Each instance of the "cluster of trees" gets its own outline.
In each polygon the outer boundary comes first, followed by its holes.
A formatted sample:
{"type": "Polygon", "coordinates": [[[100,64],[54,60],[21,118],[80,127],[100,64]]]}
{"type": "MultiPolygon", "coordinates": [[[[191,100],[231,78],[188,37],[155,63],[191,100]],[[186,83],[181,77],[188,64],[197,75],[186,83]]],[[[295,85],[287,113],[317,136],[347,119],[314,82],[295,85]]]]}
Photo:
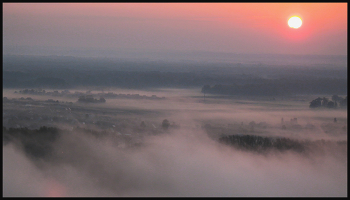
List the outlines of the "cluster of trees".
{"type": "Polygon", "coordinates": [[[310,102],[310,106],[308,107],[313,108],[323,107],[332,108],[337,108],[339,103],[340,108],[341,107],[347,107],[347,96],[344,98],[340,97],[337,95],[333,95],[332,98],[333,101],[330,101],[328,98],[324,97],[323,98],[319,97],[315,99],[310,102]]]}
{"type": "MultiPolygon", "coordinates": [[[[55,151],[53,144],[61,137],[65,134],[68,135],[72,135],[72,131],[81,133],[87,136],[92,136],[97,139],[102,139],[108,137],[113,136],[114,142],[118,143],[125,142],[129,145],[140,145],[135,143],[131,139],[130,134],[118,134],[118,132],[112,132],[108,130],[94,130],[87,128],[81,128],[78,126],[71,130],[64,130],[54,127],[41,126],[40,128],[36,129],[30,129],[26,127],[22,128],[7,128],[3,126],[3,132],[2,130],[3,140],[3,145],[8,145],[6,144],[12,143],[16,145],[23,150],[29,157],[37,159],[52,159],[58,154],[55,151]]],[[[181,127],[173,122],[172,124],[165,118],[162,123],[161,128],[156,130],[152,128],[149,133],[152,134],[159,134],[169,129],[175,129],[181,127]]],[[[133,131],[138,132],[145,131],[146,125],[144,121],[142,121],[138,128],[134,127],[133,131]]],[[[127,129],[122,132],[128,133],[127,129]]]]}
{"type": "MultiPolygon", "coordinates": [[[[46,93],[45,90],[40,90],[42,89],[37,90],[33,89],[23,89],[25,90],[20,90],[19,93],[24,94],[44,94],[46,93]]],[[[16,90],[14,93],[18,93],[16,90]]]]}
{"type": "Polygon", "coordinates": [[[290,151],[303,154],[303,155],[310,156],[311,154],[315,154],[324,155],[326,152],[331,154],[342,159],[346,158],[347,154],[347,140],[334,141],[321,139],[322,140],[299,140],[282,137],[264,137],[253,135],[226,135],[219,138],[219,142],[233,147],[240,150],[249,151],[265,154],[273,151],[277,151],[281,152],[290,151]]]}
{"type": "Polygon", "coordinates": [[[7,144],[10,142],[19,141],[27,155],[37,158],[48,158],[51,156],[53,149],[52,143],[60,136],[60,132],[59,128],[43,126],[37,129],[32,130],[27,128],[9,128],[3,127],[3,144],[7,144]]]}
{"type": "Polygon", "coordinates": [[[70,94],[69,90],[63,90],[60,92],[57,90],[50,92],[51,91],[46,92],[44,89],[38,88],[40,89],[29,89],[19,90],[19,92],[15,91],[14,93],[26,94],[43,95],[43,94],[56,96],[60,96],[68,94],[70,94]]]}
{"type": "Polygon", "coordinates": [[[264,137],[253,135],[229,135],[219,138],[219,142],[229,145],[230,145],[238,149],[254,151],[263,153],[269,150],[275,149],[281,151],[291,150],[294,151],[299,152],[303,152],[306,150],[304,145],[300,142],[298,140],[294,140],[287,138],[280,138],[264,137]]]}
{"type": "MultiPolygon", "coordinates": [[[[61,152],[58,152],[54,144],[56,142],[64,135],[69,137],[72,133],[71,131],[59,129],[60,128],[43,126],[38,129],[18,128],[9,128],[3,127],[3,146],[11,143],[15,145],[21,149],[25,152],[27,156],[33,159],[38,159],[51,160],[57,158],[61,152]]],[[[109,133],[103,130],[101,131],[77,127],[73,129],[76,134],[78,132],[84,134],[88,137],[91,136],[96,139],[101,139],[109,137],[109,133]]],[[[116,139],[115,142],[128,142],[132,145],[130,138],[113,134],[113,138],[116,139]]]]}

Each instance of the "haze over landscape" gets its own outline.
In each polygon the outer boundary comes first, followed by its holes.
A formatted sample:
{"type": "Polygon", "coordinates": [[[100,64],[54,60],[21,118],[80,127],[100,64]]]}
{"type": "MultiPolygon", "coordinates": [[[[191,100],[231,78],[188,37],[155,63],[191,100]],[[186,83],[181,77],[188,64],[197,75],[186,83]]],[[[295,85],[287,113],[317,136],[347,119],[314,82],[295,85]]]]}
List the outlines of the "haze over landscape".
{"type": "Polygon", "coordinates": [[[3,3],[3,197],[347,197],[347,3],[3,3]],[[293,16],[299,16],[303,24],[297,28],[288,27],[288,19],[293,16]]]}

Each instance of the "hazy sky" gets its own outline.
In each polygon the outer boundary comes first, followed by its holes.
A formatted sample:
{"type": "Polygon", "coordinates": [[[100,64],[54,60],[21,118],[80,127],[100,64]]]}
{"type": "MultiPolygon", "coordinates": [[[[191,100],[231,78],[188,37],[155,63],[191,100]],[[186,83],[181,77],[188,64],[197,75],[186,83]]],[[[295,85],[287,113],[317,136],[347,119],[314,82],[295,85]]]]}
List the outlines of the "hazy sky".
{"type": "Polygon", "coordinates": [[[200,51],[236,53],[297,54],[335,55],[347,55],[347,3],[3,3],[3,48],[5,54],[8,48],[17,48],[22,47],[33,48],[44,47],[50,49],[81,50],[95,49],[100,50],[131,51],[147,52],[152,51],[178,51],[183,52],[200,51]],[[293,29],[288,26],[288,18],[294,15],[299,15],[304,22],[299,29],[293,29]]]}

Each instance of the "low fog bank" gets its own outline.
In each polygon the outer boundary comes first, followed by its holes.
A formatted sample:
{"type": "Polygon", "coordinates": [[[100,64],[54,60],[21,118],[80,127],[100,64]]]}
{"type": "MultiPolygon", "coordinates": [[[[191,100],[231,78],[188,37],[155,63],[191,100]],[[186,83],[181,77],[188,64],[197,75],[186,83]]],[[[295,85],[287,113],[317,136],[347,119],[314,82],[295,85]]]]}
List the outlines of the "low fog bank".
{"type": "MultiPolygon", "coordinates": [[[[12,90],[4,90],[3,95],[9,98],[3,102],[3,197],[50,197],[54,196],[71,197],[195,197],[199,196],[234,197],[341,197],[347,196],[347,110],[342,108],[331,109],[322,107],[315,109],[309,108],[309,102],[318,96],[308,95],[270,98],[220,97],[208,95],[204,98],[199,89],[188,90],[180,89],[132,90],[112,89],[106,92],[166,97],[163,99],[121,98],[106,98],[106,102],[101,104],[77,102],[77,97],[73,97],[16,93],[12,90]],[[52,98],[55,103],[45,101],[52,98]],[[231,142],[223,141],[225,137],[231,142]]],[[[101,91],[92,91],[94,94],[101,91]]]]}
{"type": "MultiPolygon", "coordinates": [[[[269,154],[264,154],[236,149],[218,142],[208,137],[204,129],[193,129],[181,128],[164,131],[160,134],[128,139],[120,140],[116,134],[108,134],[102,137],[80,131],[63,131],[49,143],[44,154],[29,154],[25,147],[26,142],[19,137],[14,137],[3,145],[3,197],[26,196],[46,197],[53,196],[74,197],[93,196],[98,197],[102,196],[127,197],[137,196],[152,197],[174,197],[199,196],[262,197],[278,196],[285,197],[345,197],[347,193],[347,156],[335,157],[330,154],[314,154],[311,158],[292,151],[277,152],[269,154]]],[[[344,149],[334,149],[345,156],[344,149]]],[[[41,145],[43,141],[35,140],[34,144],[41,145]]]]}

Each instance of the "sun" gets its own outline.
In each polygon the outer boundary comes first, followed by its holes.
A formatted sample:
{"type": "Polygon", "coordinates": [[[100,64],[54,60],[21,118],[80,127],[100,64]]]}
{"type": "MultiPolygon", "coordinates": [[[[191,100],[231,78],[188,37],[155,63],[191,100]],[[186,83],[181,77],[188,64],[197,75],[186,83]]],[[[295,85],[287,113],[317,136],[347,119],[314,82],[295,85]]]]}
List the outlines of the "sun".
{"type": "Polygon", "coordinates": [[[291,16],[293,17],[289,18],[288,23],[289,27],[296,29],[299,29],[297,28],[301,27],[302,23],[302,21],[300,17],[298,16],[291,16]]]}

